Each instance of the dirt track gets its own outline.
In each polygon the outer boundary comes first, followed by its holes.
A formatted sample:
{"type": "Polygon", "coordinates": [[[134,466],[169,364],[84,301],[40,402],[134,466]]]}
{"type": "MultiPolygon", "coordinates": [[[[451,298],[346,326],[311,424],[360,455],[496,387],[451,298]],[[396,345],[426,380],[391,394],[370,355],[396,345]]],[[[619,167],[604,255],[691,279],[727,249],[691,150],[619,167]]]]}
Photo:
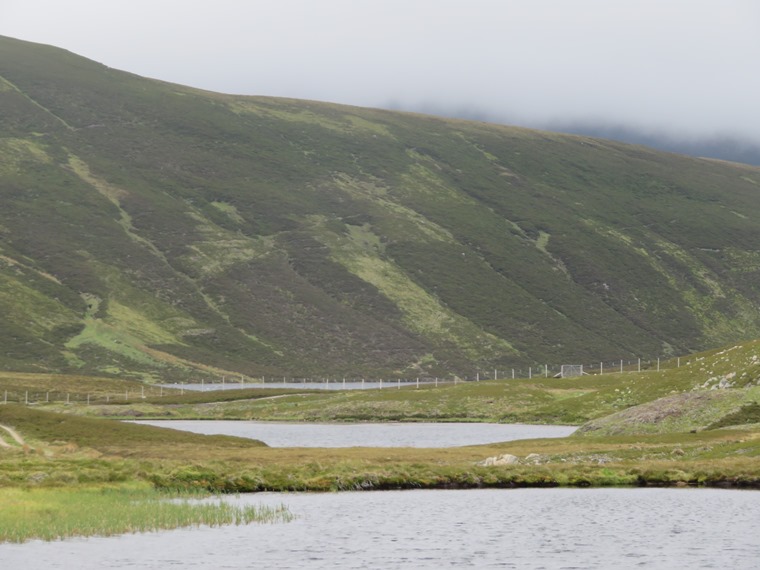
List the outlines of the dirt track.
{"type": "MultiPolygon", "coordinates": [[[[5,430],[18,445],[22,446],[26,445],[22,437],[13,429],[4,425],[0,425],[0,429],[5,430]]],[[[1,436],[0,438],[0,447],[8,448],[12,446],[6,442],[1,436]]]]}

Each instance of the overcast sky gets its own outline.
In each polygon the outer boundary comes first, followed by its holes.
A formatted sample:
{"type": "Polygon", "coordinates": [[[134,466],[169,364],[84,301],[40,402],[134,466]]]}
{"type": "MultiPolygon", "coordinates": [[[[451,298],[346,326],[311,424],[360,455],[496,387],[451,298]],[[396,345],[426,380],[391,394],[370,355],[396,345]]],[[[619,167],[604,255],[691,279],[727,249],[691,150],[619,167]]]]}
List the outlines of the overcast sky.
{"type": "Polygon", "coordinates": [[[306,98],[367,106],[433,110],[442,113],[466,113],[529,126],[586,121],[604,122],[685,136],[739,135],[760,143],[760,0],[0,0],[0,35],[55,45],[114,67],[147,76],[228,93],[306,98]]]}

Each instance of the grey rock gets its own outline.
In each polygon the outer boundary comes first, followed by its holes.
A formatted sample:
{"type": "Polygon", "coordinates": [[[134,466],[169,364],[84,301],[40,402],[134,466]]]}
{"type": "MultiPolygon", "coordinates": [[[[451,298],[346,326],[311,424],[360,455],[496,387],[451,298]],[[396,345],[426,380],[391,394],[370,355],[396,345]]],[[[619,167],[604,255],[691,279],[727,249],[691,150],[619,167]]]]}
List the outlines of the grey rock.
{"type": "Polygon", "coordinates": [[[484,466],[498,466],[511,465],[519,463],[519,457],[509,454],[504,454],[497,456],[489,457],[482,461],[477,463],[477,465],[484,466]]]}

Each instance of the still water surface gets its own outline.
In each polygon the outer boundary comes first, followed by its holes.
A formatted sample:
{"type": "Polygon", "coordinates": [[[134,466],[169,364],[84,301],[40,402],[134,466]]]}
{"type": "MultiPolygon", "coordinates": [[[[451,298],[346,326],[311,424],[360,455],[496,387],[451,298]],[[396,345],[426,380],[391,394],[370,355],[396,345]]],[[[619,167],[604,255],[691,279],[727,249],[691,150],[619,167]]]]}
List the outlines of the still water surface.
{"type": "Polygon", "coordinates": [[[224,499],[246,503],[275,505],[286,504],[298,518],[291,523],[168,531],[150,534],[0,546],[0,567],[32,569],[174,568],[205,569],[390,569],[493,568],[532,569],[655,569],[706,568],[744,570],[760,568],[760,492],[699,489],[521,489],[505,490],[358,492],[330,494],[259,494],[224,499]]]}
{"type": "Polygon", "coordinates": [[[557,426],[510,424],[458,423],[383,423],[335,424],[258,422],[248,421],[218,421],[168,420],[164,421],[140,421],[139,423],[206,434],[222,434],[257,439],[273,447],[354,447],[359,446],[382,447],[418,447],[435,448],[484,444],[522,439],[566,437],[578,428],[571,426],[557,426]]]}

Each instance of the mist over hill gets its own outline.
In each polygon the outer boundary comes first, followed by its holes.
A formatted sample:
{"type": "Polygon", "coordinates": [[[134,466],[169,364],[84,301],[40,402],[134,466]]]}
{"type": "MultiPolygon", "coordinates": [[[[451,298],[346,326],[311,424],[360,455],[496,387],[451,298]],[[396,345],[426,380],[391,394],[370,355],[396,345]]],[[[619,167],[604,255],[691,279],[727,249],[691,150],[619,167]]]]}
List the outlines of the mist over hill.
{"type": "Polygon", "coordinates": [[[0,37],[0,368],[128,375],[157,379],[188,379],[223,373],[247,375],[363,375],[467,373],[479,367],[676,354],[760,336],[760,169],[691,158],[600,139],[413,114],[294,100],[222,95],[143,78],[115,70],[55,48],[0,37]]]}
{"type": "Polygon", "coordinates": [[[540,129],[558,133],[573,134],[617,141],[625,143],[641,145],[664,151],[689,155],[695,157],[711,158],[760,166],[760,145],[749,138],[735,135],[687,136],[666,129],[656,133],[641,129],[631,125],[590,120],[584,121],[564,121],[560,120],[544,121],[527,120],[518,116],[496,114],[474,106],[449,107],[433,104],[405,105],[392,101],[386,104],[387,108],[399,111],[411,111],[453,118],[507,125],[511,124],[540,129]]]}
{"type": "Polygon", "coordinates": [[[748,139],[732,136],[719,136],[704,138],[689,139],[667,134],[652,134],[621,125],[611,126],[591,123],[559,124],[549,126],[550,130],[555,130],[559,132],[604,138],[629,143],[643,145],[660,150],[690,155],[696,157],[712,158],[758,166],[760,162],[760,145],[748,139]]]}

